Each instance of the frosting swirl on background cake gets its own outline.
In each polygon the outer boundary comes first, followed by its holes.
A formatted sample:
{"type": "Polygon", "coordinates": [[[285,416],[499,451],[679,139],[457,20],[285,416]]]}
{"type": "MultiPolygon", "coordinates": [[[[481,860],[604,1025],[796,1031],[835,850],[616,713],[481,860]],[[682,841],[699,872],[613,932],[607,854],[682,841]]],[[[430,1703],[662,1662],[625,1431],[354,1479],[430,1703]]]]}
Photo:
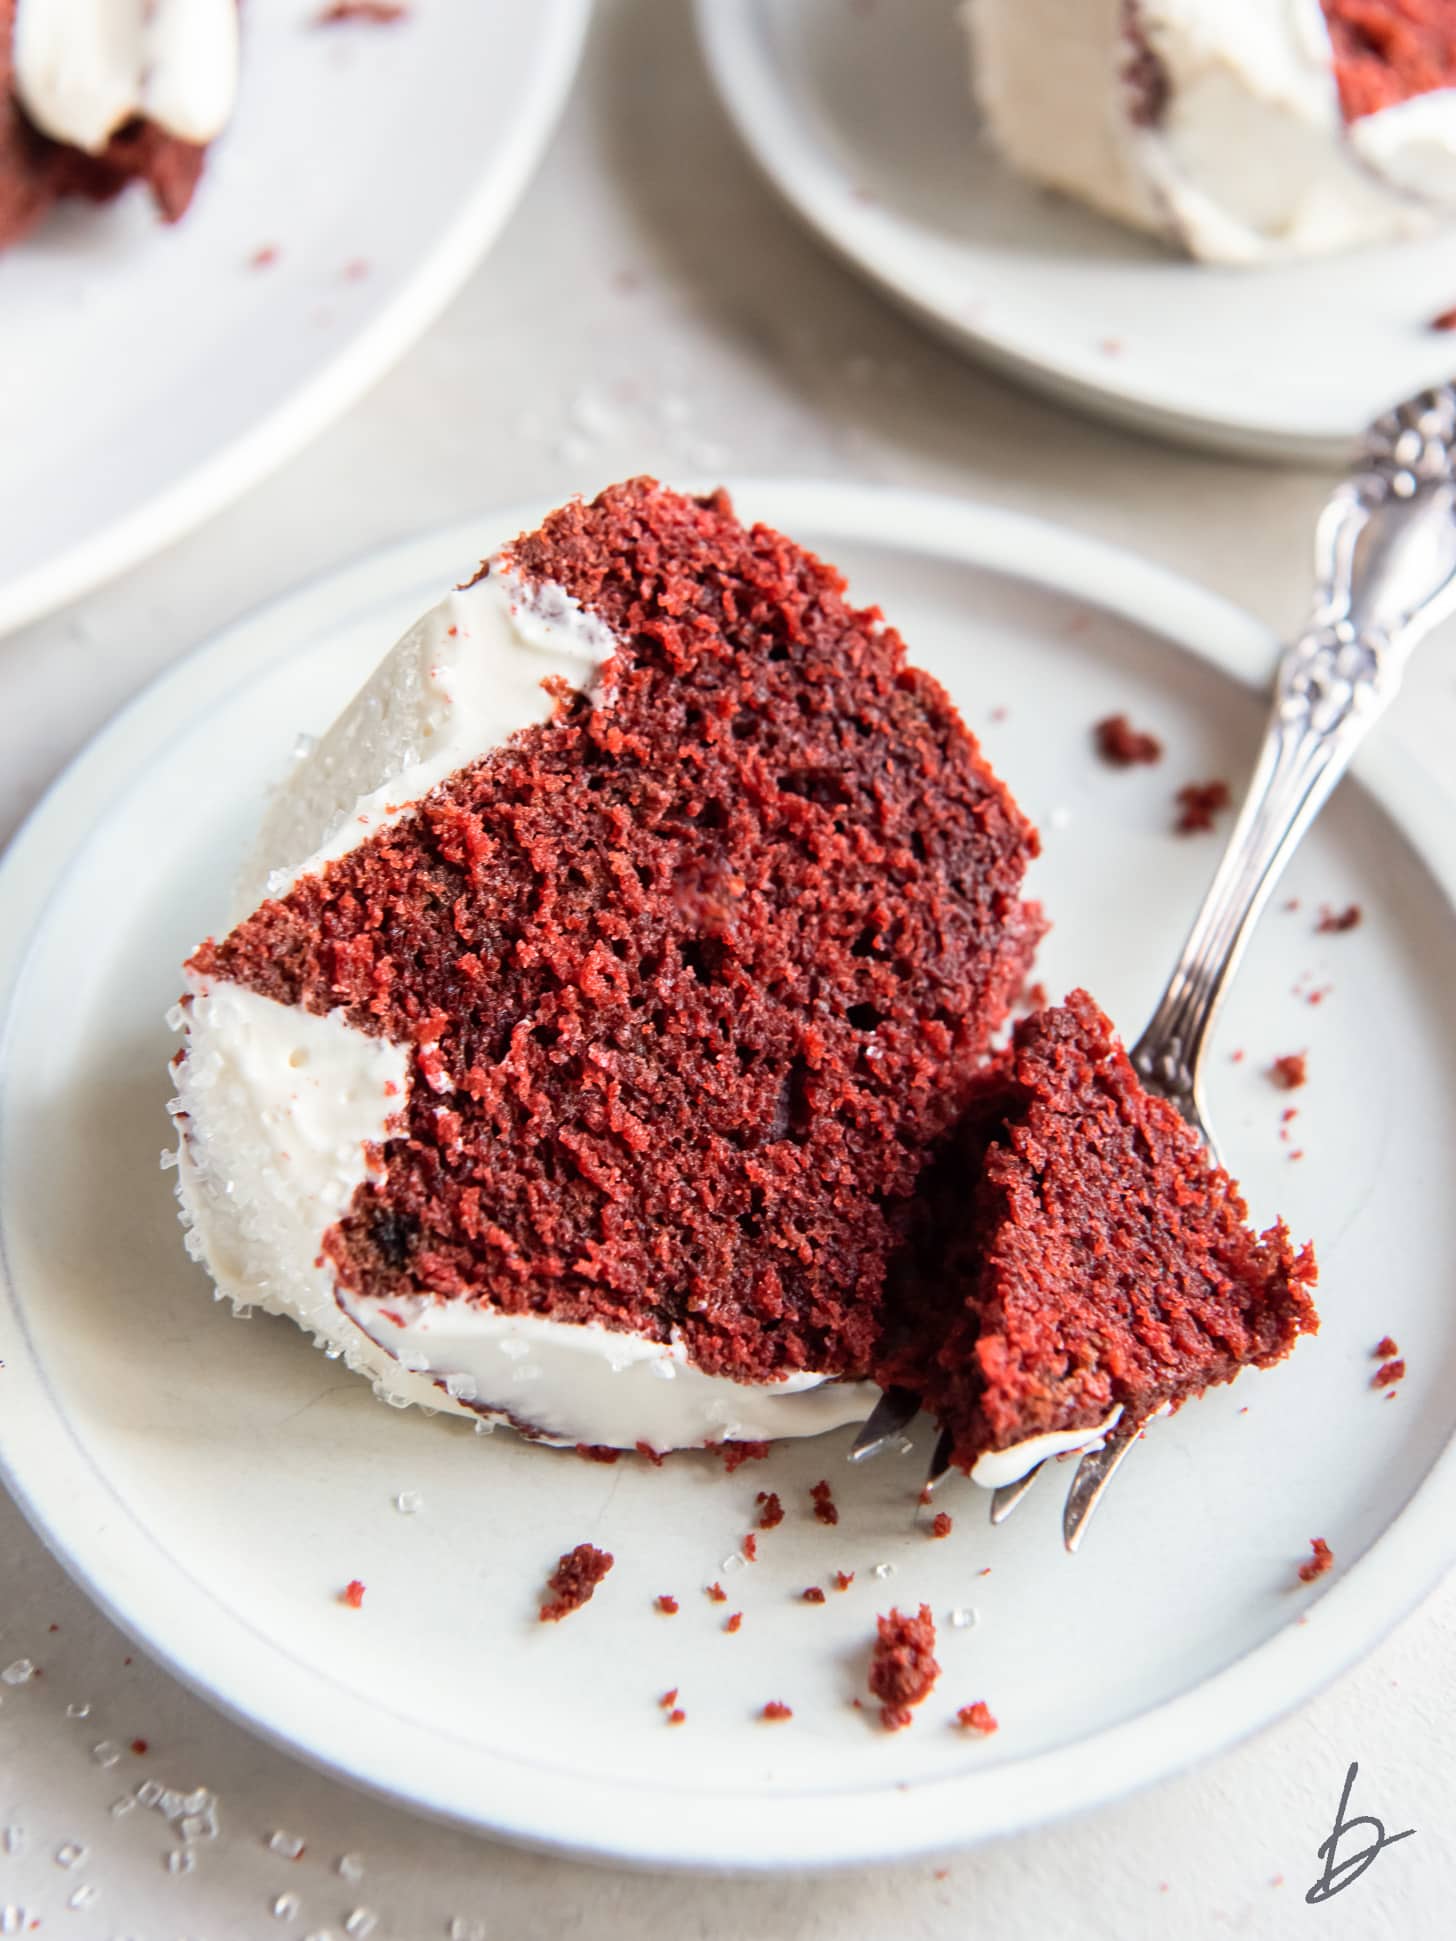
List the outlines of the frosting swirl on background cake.
{"type": "Polygon", "coordinates": [[[238,87],[239,29],[237,0],[18,0],[13,37],[14,86],[29,120],[51,139],[99,156],[116,133],[133,120],[144,119],[189,144],[204,145],[216,138],[231,117],[238,87]]]}

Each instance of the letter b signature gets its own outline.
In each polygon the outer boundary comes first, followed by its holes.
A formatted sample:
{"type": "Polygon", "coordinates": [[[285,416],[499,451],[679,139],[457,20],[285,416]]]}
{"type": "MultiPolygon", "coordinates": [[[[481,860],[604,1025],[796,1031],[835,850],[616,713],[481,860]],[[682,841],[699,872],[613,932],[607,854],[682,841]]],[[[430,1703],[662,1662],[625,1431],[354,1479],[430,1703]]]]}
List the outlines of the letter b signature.
{"type": "Polygon", "coordinates": [[[1353,1761],[1348,1768],[1333,1831],[1317,1850],[1324,1872],[1304,1896],[1308,1905],[1320,1904],[1350,1885],[1361,1876],[1386,1847],[1411,1836],[1415,1829],[1387,1835],[1383,1822],[1374,1816],[1360,1815],[1347,1820],[1345,1816],[1359,1765],[1353,1761]],[[1359,1829],[1368,1829],[1370,1836],[1366,1843],[1342,1858],[1338,1857],[1340,1843],[1359,1829]]]}

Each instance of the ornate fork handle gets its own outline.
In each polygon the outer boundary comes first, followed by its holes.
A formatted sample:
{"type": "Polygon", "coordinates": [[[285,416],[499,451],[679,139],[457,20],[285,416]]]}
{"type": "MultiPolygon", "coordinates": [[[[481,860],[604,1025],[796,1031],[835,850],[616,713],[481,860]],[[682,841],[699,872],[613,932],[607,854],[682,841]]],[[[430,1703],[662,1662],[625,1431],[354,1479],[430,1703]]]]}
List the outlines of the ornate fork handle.
{"type": "Polygon", "coordinates": [[[1274,704],[1250,789],[1216,875],[1152,1020],[1130,1055],[1139,1073],[1201,1131],[1206,1122],[1198,1095],[1201,1052],[1231,974],[1288,857],[1347,767],[1357,747],[1396,693],[1410,653],[1419,639],[1456,607],[1456,391],[1447,387],[1414,400],[1371,428],[1364,468],[1334,495],[1319,525],[1316,540],[1318,591],[1309,628],[1284,655],[1275,681],[1274,704]]]}

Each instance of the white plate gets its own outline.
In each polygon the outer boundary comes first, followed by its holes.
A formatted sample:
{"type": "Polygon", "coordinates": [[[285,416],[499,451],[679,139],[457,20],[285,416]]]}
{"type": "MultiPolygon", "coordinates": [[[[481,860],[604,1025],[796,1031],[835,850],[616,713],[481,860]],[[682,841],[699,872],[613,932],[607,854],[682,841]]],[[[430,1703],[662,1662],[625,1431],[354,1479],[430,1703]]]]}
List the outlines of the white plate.
{"type": "MultiPolygon", "coordinates": [[[[1322,1245],[1324,1331],[1276,1373],[1247,1378],[1157,1426],[1125,1470],[1076,1561],[1059,1544],[1062,1469],[997,1533],[969,1483],[946,1486],[953,1537],[930,1542],[915,1505],[929,1446],[851,1471],[843,1435],[780,1449],[729,1477],[706,1455],[601,1467],[445,1419],[388,1411],[283,1321],[234,1322],[184,1256],[158,1152],[167,1137],[166,1010],[187,948],[218,920],[265,784],[286,762],[296,729],[320,729],[406,622],[535,511],[526,509],[407,545],[292,596],[227,633],[167,675],[99,738],[39,810],[0,873],[0,988],[9,988],[0,1120],[0,1461],[38,1530],[115,1618],[193,1687],[274,1741],[403,1802],[530,1843],[642,1863],[757,1869],[856,1862],[948,1847],[1099,1801],[1209,1754],[1296,1703],[1363,1651],[1425,1590],[1452,1554],[1456,1504],[1456,1209],[1446,1172],[1456,1138],[1452,810],[1391,758],[1342,792],[1294,865],[1301,911],[1266,918],[1232,997],[1212,1078],[1213,1116],[1262,1217],[1279,1208],[1322,1245]],[[925,1599],[939,1617],[944,1676],[911,1730],[889,1737],[857,1709],[876,1613],[925,1599]],[[552,1628],[533,1621],[543,1578],[561,1551],[589,1539],[619,1560],[591,1607],[552,1628]],[[1265,1067],[1277,1053],[1310,1052],[1293,1164],[1265,1067]],[[767,1487],[789,1512],[752,1566],[728,1564],[767,1487]],[[1372,1343],[1390,1331],[1410,1362],[1395,1402],[1370,1389],[1372,1343]],[[982,1697],[1001,1719],[997,1737],[971,1743],[947,1723],[954,1708],[982,1697]],[[1367,918],[1349,935],[1315,936],[1314,905],[1357,900],[1367,918]],[[1294,1576],[1313,1536],[1328,1538],[1339,1569],[1311,1591],[1294,1576]],[[808,1486],[830,1477],[842,1519],[828,1530],[808,1516],[808,1486]],[[814,1608],[798,1592],[842,1567],[856,1582],[814,1608]],[[674,1686],[689,1719],[668,1729],[656,1701],[674,1686]],[[1307,976],[1335,988],[1317,1008],[1292,993],[1307,976]],[[353,1577],[368,1585],[360,1612],[335,1601],[353,1577]],[[774,1698],[796,1713],[777,1728],[755,1717],[774,1698]],[[425,1499],[413,1517],[391,1506],[408,1489],[425,1499]]],[[[1053,990],[1084,978],[1127,1028],[1144,1016],[1215,856],[1212,842],[1169,835],[1172,789],[1191,778],[1237,776],[1255,735],[1272,642],[1250,618],[1136,558],[1037,523],[951,500],[850,488],[758,484],[739,503],[846,564],[859,597],[884,601],[922,662],[946,679],[1047,838],[1035,885],[1058,920],[1041,968],[1053,990]],[[1114,774],[1091,756],[1088,724],[1120,708],[1167,739],[1161,767],[1114,774]]]]}
{"type": "Polygon", "coordinates": [[[698,28],[719,88],[746,144],[783,195],[844,257],[953,341],[1033,386],[1128,425],[1216,448],[1308,460],[1338,460],[1381,409],[1456,370],[1456,340],[1429,325],[1456,302],[1456,256],[1451,237],[1261,271],[1219,270],[1195,264],[1064,199],[1035,190],[1002,167],[980,136],[969,92],[967,49],[951,1],[697,0],[698,28]]]}
{"type": "Polygon", "coordinates": [[[292,455],[384,373],[454,295],[515,204],[555,123],[576,66],[591,0],[471,0],[471,5],[419,4],[401,25],[316,28],[320,0],[250,0],[245,10],[243,85],[236,118],[210,155],[194,204],[179,226],[161,225],[140,188],[102,209],[67,203],[32,237],[0,255],[0,634],[36,617],[181,536],[292,455]],[[277,249],[272,266],[253,267],[256,254],[277,249]]]}

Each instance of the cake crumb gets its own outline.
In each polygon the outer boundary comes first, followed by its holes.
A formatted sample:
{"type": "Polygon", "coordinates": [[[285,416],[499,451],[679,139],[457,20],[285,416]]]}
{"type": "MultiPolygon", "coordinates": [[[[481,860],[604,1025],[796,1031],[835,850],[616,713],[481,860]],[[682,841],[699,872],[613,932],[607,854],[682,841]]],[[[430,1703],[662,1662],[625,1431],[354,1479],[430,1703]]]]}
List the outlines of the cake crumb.
{"type": "Polygon", "coordinates": [[[605,1445],[594,1445],[579,1443],[574,1446],[574,1453],[582,1459],[599,1464],[616,1464],[622,1452],[618,1449],[605,1445]]]}
{"type": "Polygon", "coordinates": [[[1441,313],[1432,320],[1430,328],[1437,331],[1456,331],[1456,306],[1441,313]]]}
{"type": "Polygon", "coordinates": [[[978,1700],[959,1709],[956,1714],[956,1722],[961,1729],[987,1736],[999,1730],[999,1725],[985,1701],[978,1700]]]}
{"type": "Polygon", "coordinates": [[[674,1708],[668,1715],[666,1723],[670,1726],[680,1726],[686,1719],[686,1711],[680,1708],[674,1708]]]}
{"type": "Polygon", "coordinates": [[[760,1716],[763,1720],[774,1722],[786,1721],[793,1717],[792,1708],[779,1701],[770,1701],[764,1705],[760,1716]]]}
{"type": "Polygon", "coordinates": [[[674,1687],[662,1695],[658,1701],[659,1706],[664,1709],[670,1709],[675,1706],[679,1695],[679,1688],[674,1687]]]}
{"type": "Polygon", "coordinates": [[[765,1459],[770,1452],[770,1444],[766,1441],[725,1441],[717,1446],[727,1473],[731,1474],[748,1461],[765,1459]]]}
{"type": "Polygon", "coordinates": [[[1371,1387],[1378,1389],[1387,1388],[1403,1379],[1406,1372],[1406,1362],[1400,1358],[1393,1358],[1382,1363],[1372,1378],[1371,1387]]]}
{"type": "Polygon", "coordinates": [[[649,1444],[644,1441],[638,1441],[635,1445],[636,1453],[647,1461],[653,1466],[658,1468],[662,1467],[665,1459],[662,1453],[658,1452],[649,1444]]]}
{"type": "Polygon", "coordinates": [[[1189,784],[1178,790],[1175,798],[1180,812],[1175,825],[1175,833],[1184,834],[1214,831],[1214,817],[1230,805],[1231,795],[1227,782],[1220,780],[1189,784]]]}
{"type": "Polygon", "coordinates": [[[723,1626],[724,1631],[730,1634],[735,1634],[740,1630],[743,1619],[743,1611],[738,1611],[729,1615],[723,1626]]]}
{"type": "Polygon", "coordinates": [[[679,1611],[679,1604],[677,1599],[669,1594],[660,1594],[655,1600],[655,1608],[661,1613],[667,1615],[676,1615],[679,1611]]]}
{"type": "Polygon", "coordinates": [[[1321,1577],[1333,1566],[1334,1556],[1327,1542],[1322,1537],[1311,1540],[1312,1557],[1299,1566],[1298,1575],[1301,1582],[1310,1583],[1321,1577]]]}
{"type": "Polygon", "coordinates": [[[1297,1089],[1307,1083],[1307,1052],[1277,1056],[1268,1069],[1268,1076],[1277,1087],[1287,1090],[1297,1089]]]}
{"type": "Polygon", "coordinates": [[[817,1586],[809,1586],[801,1594],[801,1600],[809,1604],[823,1605],[826,1601],[826,1595],[823,1589],[817,1586]]]}
{"type": "Polygon", "coordinates": [[[331,0],[316,17],[316,25],[324,26],[352,23],[363,23],[379,25],[397,24],[409,18],[410,6],[403,0],[331,0]]]}
{"type": "Polygon", "coordinates": [[[854,1581],[855,1573],[851,1571],[836,1570],[834,1574],[835,1588],[841,1592],[847,1591],[854,1581]]]}
{"type": "Polygon", "coordinates": [[[953,1519],[947,1512],[940,1512],[935,1517],[930,1527],[930,1536],[935,1539],[943,1539],[949,1536],[953,1527],[953,1519]]]}
{"type": "Polygon", "coordinates": [[[582,1543],[560,1557],[557,1567],[548,1579],[547,1587],[554,1595],[539,1607],[539,1619],[543,1622],[557,1622],[589,1601],[597,1586],[613,1566],[614,1556],[587,1543],[582,1543]]]}
{"type": "Polygon", "coordinates": [[[779,1495],[775,1492],[767,1492],[759,1491],[756,1500],[762,1507],[758,1526],[760,1530],[771,1530],[783,1522],[785,1513],[779,1495]]]}
{"type": "Polygon", "coordinates": [[[1336,911],[1330,906],[1322,905],[1316,927],[1317,932],[1323,934],[1337,934],[1347,932],[1359,926],[1364,915],[1359,904],[1350,904],[1340,911],[1336,911]]]}
{"type": "Polygon", "coordinates": [[[356,1611],[362,1607],[366,1587],[361,1580],[355,1579],[350,1581],[339,1595],[339,1601],[356,1611]]]}
{"type": "Polygon", "coordinates": [[[1398,1344],[1393,1337],[1386,1335],[1376,1345],[1372,1352],[1375,1359],[1386,1360],[1399,1354],[1398,1344]]]}
{"type": "Polygon", "coordinates": [[[149,1749],[149,1741],[143,1737],[136,1737],[130,1743],[130,1751],[137,1756],[145,1756],[149,1749]]]}
{"type": "Polygon", "coordinates": [[[881,1702],[881,1720],[887,1730],[897,1730],[912,1723],[911,1707],[920,1703],[930,1693],[941,1669],[933,1654],[937,1634],[930,1606],[921,1603],[917,1616],[903,1615],[897,1608],[877,1618],[877,1636],[868,1676],[869,1691],[881,1702]]]}
{"type": "Polygon", "coordinates": [[[1098,755],[1108,764],[1117,767],[1157,763],[1164,751],[1161,742],[1150,734],[1133,728],[1126,714],[1117,714],[1098,721],[1093,730],[1098,755]]]}
{"type": "Polygon", "coordinates": [[[742,1553],[747,1561],[751,1563],[757,1561],[757,1547],[756,1536],[752,1533],[748,1533],[742,1541],[742,1553]]]}
{"type": "Polygon", "coordinates": [[[727,1602],[727,1594],[720,1582],[716,1581],[705,1587],[705,1593],[709,1600],[716,1603],[727,1602]]]}
{"type": "Polygon", "coordinates": [[[813,1502],[815,1518],[823,1524],[830,1526],[837,1524],[839,1519],[839,1512],[833,1501],[831,1487],[827,1480],[821,1480],[813,1486],[810,1493],[813,1502]]]}
{"type": "Polygon", "coordinates": [[[265,244],[256,249],[249,260],[249,268],[259,270],[271,267],[278,261],[280,254],[279,247],[275,244],[265,244]]]}

